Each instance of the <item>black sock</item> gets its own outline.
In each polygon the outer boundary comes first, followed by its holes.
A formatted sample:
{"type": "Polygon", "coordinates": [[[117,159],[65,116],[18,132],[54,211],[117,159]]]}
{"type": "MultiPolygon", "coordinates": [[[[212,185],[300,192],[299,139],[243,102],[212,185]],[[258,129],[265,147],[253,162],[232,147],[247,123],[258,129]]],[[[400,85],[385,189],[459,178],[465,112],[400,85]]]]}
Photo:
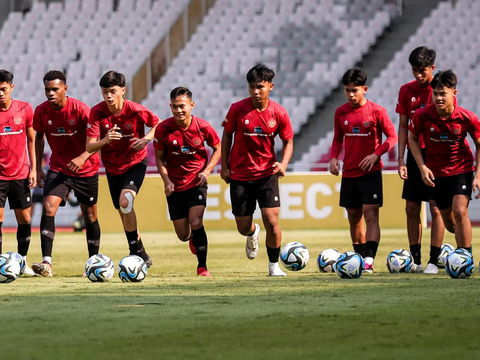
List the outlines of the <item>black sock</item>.
{"type": "Polygon", "coordinates": [[[414,245],[410,245],[410,251],[413,257],[414,261],[414,263],[418,265],[421,264],[421,244],[416,244],[414,245]]]}
{"type": "Polygon", "coordinates": [[[472,253],[472,247],[460,247],[457,249],[462,249],[466,250],[471,253],[472,253]]]}
{"type": "Polygon", "coordinates": [[[431,263],[437,266],[438,262],[438,259],[441,253],[441,247],[430,246],[430,258],[428,262],[429,263],[431,263]]]}
{"type": "Polygon", "coordinates": [[[51,257],[52,255],[53,243],[55,235],[55,218],[51,216],[42,215],[41,220],[40,228],[41,234],[41,242],[42,256],[46,256],[51,257]]]}
{"type": "Polygon", "coordinates": [[[207,257],[208,245],[207,235],[205,231],[204,226],[196,230],[192,230],[192,241],[195,248],[196,254],[198,260],[198,264],[197,268],[204,267],[206,268],[206,261],[207,257]]]}
{"type": "Polygon", "coordinates": [[[364,259],[367,255],[367,248],[366,244],[353,244],[354,251],[361,255],[364,259]]]}
{"type": "Polygon", "coordinates": [[[366,257],[370,257],[374,259],[376,255],[379,243],[374,241],[367,241],[366,244],[366,257]]]}
{"type": "Polygon", "coordinates": [[[277,263],[279,258],[281,248],[280,247],[276,248],[271,248],[267,246],[267,253],[269,260],[269,262],[273,263],[277,263]]]}
{"type": "Polygon", "coordinates": [[[94,221],[96,222],[91,223],[87,223],[85,224],[86,228],[86,234],[87,244],[89,255],[89,257],[99,253],[100,241],[101,232],[98,220],[94,221]]]}
{"type": "Polygon", "coordinates": [[[29,247],[31,238],[31,224],[19,224],[17,228],[17,245],[18,253],[23,256],[26,256],[28,252],[29,247]]]}
{"type": "Polygon", "coordinates": [[[147,260],[149,257],[144,248],[143,243],[141,239],[138,239],[138,233],[137,229],[133,231],[125,231],[125,232],[127,239],[129,245],[130,255],[137,255],[141,257],[142,259],[147,260]]]}
{"type": "Polygon", "coordinates": [[[4,253],[2,251],[3,236],[2,231],[3,222],[0,222],[0,254],[4,253]]]}

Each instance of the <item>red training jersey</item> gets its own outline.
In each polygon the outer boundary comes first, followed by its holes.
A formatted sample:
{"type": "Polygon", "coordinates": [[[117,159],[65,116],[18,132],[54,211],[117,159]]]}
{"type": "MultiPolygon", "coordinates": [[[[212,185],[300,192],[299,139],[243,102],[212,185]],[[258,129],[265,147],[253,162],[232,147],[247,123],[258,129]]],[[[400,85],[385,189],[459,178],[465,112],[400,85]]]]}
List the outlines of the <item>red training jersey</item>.
{"type": "Polygon", "coordinates": [[[186,129],[181,128],[176,122],[174,117],[169,118],[162,122],[155,130],[154,148],[164,152],[163,159],[166,165],[168,172],[168,176],[173,183],[175,192],[185,191],[196,186],[198,174],[204,170],[207,164],[208,156],[204,143],[213,148],[220,143],[220,139],[213,127],[206,121],[193,115],[190,126],[186,129]]]}
{"type": "Polygon", "coordinates": [[[337,158],[345,141],[345,151],[342,177],[356,177],[377,171],[383,168],[383,163],[380,157],[392,148],[397,142],[398,138],[393,124],[387,114],[386,109],[371,101],[367,100],[366,104],[358,108],[353,108],[349,102],[337,108],[335,113],[334,128],[334,135],[331,150],[331,158],[337,158]],[[364,158],[373,153],[378,154],[379,159],[368,172],[361,169],[359,165],[364,158]],[[386,135],[387,139],[382,144],[382,132],[386,135]]]}
{"type": "Polygon", "coordinates": [[[26,129],[33,127],[33,108],[29,103],[17,100],[12,100],[10,107],[6,110],[0,109],[0,180],[19,180],[28,178],[30,170],[29,159],[27,153],[27,140],[26,129]]]}
{"type": "Polygon", "coordinates": [[[474,171],[474,159],[466,137],[468,132],[474,139],[480,139],[480,123],[478,117],[472,112],[459,106],[455,106],[454,111],[448,119],[443,119],[438,115],[435,104],[431,104],[426,107],[417,111],[410,126],[409,130],[416,136],[423,135],[425,140],[426,166],[433,172],[434,176],[443,177],[451,176],[468,172],[474,171]]]}
{"type": "Polygon", "coordinates": [[[227,133],[234,134],[234,140],[229,159],[229,166],[231,173],[231,179],[246,181],[262,178],[273,174],[273,165],[276,161],[276,157],[274,149],[274,138],[278,134],[283,141],[293,139],[294,134],[290,119],[286,110],[276,102],[269,100],[268,106],[264,111],[260,111],[254,108],[252,99],[249,97],[231,105],[230,109],[222,125],[227,133]]]}
{"type": "Polygon", "coordinates": [[[104,101],[96,105],[91,109],[87,131],[87,136],[93,138],[105,138],[107,131],[117,125],[121,130],[122,136],[122,140],[115,140],[101,149],[101,158],[107,172],[112,175],[119,175],[125,172],[130,168],[144,160],[147,155],[147,145],[139,151],[133,150],[131,147],[134,138],[143,138],[145,135],[145,125],[149,127],[153,127],[158,124],[160,120],[155,114],[145,107],[129,100],[125,100],[123,108],[120,114],[116,115],[109,111],[106,101],[104,101]]]}
{"type": "Polygon", "coordinates": [[[79,156],[86,151],[87,126],[90,112],[90,108],[82,102],[69,96],[65,105],[60,111],[55,110],[47,100],[35,109],[33,125],[34,129],[38,132],[45,133],[47,140],[52,151],[49,164],[50,170],[71,176],[84,177],[94,176],[98,171],[100,163],[100,159],[98,153],[91,156],[85,163],[83,167],[76,172],[72,172],[67,169],[67,164],[73,159],[79,156]]]}

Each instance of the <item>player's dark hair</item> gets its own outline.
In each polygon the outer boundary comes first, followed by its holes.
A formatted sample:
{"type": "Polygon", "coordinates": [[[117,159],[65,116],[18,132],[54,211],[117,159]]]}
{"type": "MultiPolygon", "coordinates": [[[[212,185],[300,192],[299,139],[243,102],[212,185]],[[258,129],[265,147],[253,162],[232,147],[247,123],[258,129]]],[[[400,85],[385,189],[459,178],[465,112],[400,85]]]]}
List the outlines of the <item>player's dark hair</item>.
{"type": "Polygon", "coordinates": [[[0,82],[5,82],[9,84],[12,84],[13,82],[14,75],[10,72],[4,69],[1,69],[0,72],[0,82]]]}
{"type": "Polygon", "coordinates": [[[59,80],[63,82],[66,86],[67,80],[66,81],[66,76],[62,71],[56,70],[50,70],[44,75],[43,80],[44,82],[47,81],[59,80]]]}
{"type": "Polygon", "coordinates": [[[351,83],[353,83],[357,86],[363,86],[366,84],[367,80],[367,76],[365,72],[362,69],[358,68],[353,68],[348,70],[347,71],[344,75],[343,74],[342,81],[343,85],[345,86],[351,83]]]}
{"type": "Polygon", "coordinates": [[[100,87],[104,88],[108,88],[116,86],[123,87],[125,87],[125,77],[123,74],[113,71],[109,71],[103,75],[99,82],[100,87]]]}
{"type": "Polygon", "coordinates": [[[430,67],[435,64],[436,55],[436,51],[428,48],[424,46],[421,46],[414,49],[411,53],[409,57],[409,62],[412,67],[417,67],[421,68],[430,67]]]}
{"type": "Polygon", "coordinates": [[[192,100],[193,95],[191,91],[188,88],[184,87],[177,87],[173,89],[170,94],[170,99],[172,100],[179,96],[187,96],[189,100],[192,100]]]}
{"type": "Polygon", "coordinates": [[[275,75],[274,71],[264,64],[260,64],[255,66],[249,70],[246,76],[247,81],[249,84],[254,83],[258,83],[264,81],[268,82],[272,82],[275,75]]]}
{"type": "Polygon", "coordinates": [[[453,89],[456,89],[457,85],[457,77],[453,71],[449,69],[444,71],[439,71],[434,77],[431,83],[431,87],[434,89],[440,89],[445,87],[453,89]]]}

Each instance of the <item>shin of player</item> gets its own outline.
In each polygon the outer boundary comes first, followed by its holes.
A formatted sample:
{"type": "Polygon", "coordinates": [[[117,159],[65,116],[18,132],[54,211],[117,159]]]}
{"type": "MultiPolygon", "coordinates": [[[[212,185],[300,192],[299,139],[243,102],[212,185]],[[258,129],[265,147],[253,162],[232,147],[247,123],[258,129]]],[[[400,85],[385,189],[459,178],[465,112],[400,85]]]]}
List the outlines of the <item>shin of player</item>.
{"type": "Polygon", "coordinates": [[[480,181],[479,166],[475,169],[473,155],[466,139],[468,133],[473,139],[476,146],[476,153],[475,158],[478,164],[480,160],[480,123],[477,116],[470,111],[455,104],[457,77],[450,69],[436,74],[431,84],[433,91],[433,104],[417,111],[410,126],[409,144],[425,184],[432,188],[432,196],[438,206],[447,230],[454,233],[458,248],[462,248],[471,251],[472,231],[468,213],[468,207],[471,196],[472,190],[479,190],[480,181]],[[424,138],[426,158],[423,159],[419,142],[420,135],[424,138]]]}
{"type": "MultiPolygon", "coordinates": [[[[12,99],[10,94],[14,88],[13,79],[13,74],[6,70],[0,70],[0,145],[2,150],[0,154],[0,251],[2,254],[2,235],[1,228],[3,224],[5,203],[8,197],[10,208],[14,210],[17,223],[17,252],[26,259],[31,239],[31,195],[30,190],[36,186],[35,153],[34,147],[35,133],[33,129],[33,109],[29,103],[12,99]]],[[[30,275],[34,275],[32,270],[26,265],[24,273],[30,275]]]]}
{"type": "Polygon", "coordinates": [[[373,272],[373,264],[380,239],[379,210],[383,203],[382,175],[381,170],[383,166],[381,156],[392,148],[397,143],[397,136],[393,125],[384,108],[366,99],[365,95],[368,89],[366,85],[367,77],[364,71],[360,69],[350,69],[343,76],[342,81],[348,102],[336,109],[334,123],[334,136],[331,149],[330,172],[335,175],[340,175],[340,165],[338,157],[344,144],[345,152],[340,195],[340,206],[346,208],[354,250],[365,258],[365,267],[367,272],[373,272]],[[388,138],[382,144],[382,133],[388,138]],[[366,231],[364,225],[364,220],[366,224],[366,231]]]}
{"type": "MultiPolygon", "coordinates": [[[[422,201],[429,201],[432,220],[430,258],[424,272],[428,274],[438,273],[437,264],[443,239],[445,227],[439,210],[435,202],[431,197],[431,190],[422,180],[420,171],[409,148],[407,152],[406,161],[404,157],[405,149],[408,145],[408,126],[416,110],[423,108],[432,102],[432,89],[430,85],[433,78],[436,54],[434,50],[422,46],[413,50],[410,55],[409,60],[415,80],[407,83],[400,88],[396,111],[399,115],[398,148],[398,171],[400,178],[404,180],[402,196],[406,201],[407,233],[411,252],[414,259],[414,272],[423,272],[423,267],[421,263],[421,250],[422,226],[420,217],[422,201]]],[[[422,154],[425,160],[424,138],[420,135],[419,142],[422,154]]]]}
{"type": "Polygon", "coordinates": [[[156,162],[158,170],[164,183],[170,218],[173,223],[176,234],[181,241],[188,241],[192,252],[198,258],[197,275],[204,276],[211,276],[206,264],[207,257],[208,241],[203,222],[207,199],[207,180],[210,173],[219,160],[221,151],[220,139],[212,126],[206,121],[191,114],[194,104],[191,91],[184,87],[177,87],[170,92],[172,117],[167,119],[158,126],[155,132],[154,145],[156,153],[156,162]],[[213,149],[212,157],[208,160],[205,143],[213,149]]]}
{"type": "Polygon", "coordinates": [[[123,98],[126,90],[124,75],[114,71],[110,71],[103,75],[99,82],[104,100],[92,108],[87,131],[87,151],[94,152],[101,150],[101,158],[105,168],[112,201],[121,218],[131,255],[138,255],[143,258],[148,266],[152,266],[152,261],[146,252],[137,227],[137,220],[134,208],[134,200],[140,189],[145,176],[147,165],[147,145],[153,138],[155,129],[160,120],[146,107],[123,98]],[[145,126],[150,127],[149,133],[145,134],[145,126]]]}
{"type": "Polygon", "coordinates": [[[258,241],[260,226],[252,222],[257,200],[261,210],[262,218],[266,233],[266,244],[269,261],[269,276],[286,276],[278,264],[282,235],[278,221],[280,206],[278,179],[284,176],[293,152],[293,131],[290,119],[286,110],[269,98],[269,94],[273,89],[274,85],[272,81],[275,75],[273,70],[264,65],[256,65],[247,74],[248,89],[251,96],[232,105],[222,125],[224,129],[222,140],[222,147],[221,176],[230,186],[232,209],[239,233],[247,236],[246,247],[246,254],[249,259],[254,259],[258,252],[258,241]],[[278,133],[283,143],[282,162],[277,162],[274,147],[274,138],[278,133]]]}

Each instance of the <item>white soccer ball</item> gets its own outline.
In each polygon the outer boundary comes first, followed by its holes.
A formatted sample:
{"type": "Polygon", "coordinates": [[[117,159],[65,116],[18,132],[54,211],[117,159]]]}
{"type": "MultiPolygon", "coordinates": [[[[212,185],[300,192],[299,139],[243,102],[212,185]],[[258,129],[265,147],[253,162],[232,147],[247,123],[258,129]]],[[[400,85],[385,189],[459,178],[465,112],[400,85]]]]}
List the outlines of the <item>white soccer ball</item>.
{"type": "Polygon", "coordinates": [[[0,283],[8,283],[12,282],[17,279],[20,274],[20,265],[18,261],[13,257],[9,254],[0,254],[0,283]]]}
{"type": "Polygon", "coordinates": [[[105,282],[112,278],[114,274],[115,270],[114,264],[112,260],[108,256],[101,254],[97,254],[90,257],[87,261],[85,265],[85,272],[86,276],[90,281],[95,282],[105,282]]]}
{"type": "Polygon", "coordinates": [[[441,251],[439,256],[438,258],[438,262],[437,266],[440,268],[444,268],[446,263],[446,259],[451,252],[455,251],[455,247],[447,243],[443,243],[441,247],[441,251]]]}
{"type": "Polygon", "coordinates": [[[144,280],[147,275],[148,269],[146,264],[144,260],[140,257],[136,255],[130,255],[123,258],[119,263],[117,268],[117,272],[120,279],[124,282],[140,282],[144,280]]]}
{"type": "Polygon", "coordinates": [[[475,269],[475,265],[473,257],[471,253],[463,249],[457,249],[449,254],[447,258],[445,267],[447,274],[451,277],[455,279],[462,279],[470,277],[475,269]]]}
{"type": "Polygon", "coordinates": [[[355,252],[347,251],[340,256],[337,260],[333,266],[334,270],[340,278],[345,279],[355,279],[360,278],[363,273],[365,269],[365,265],[362,256],[355,252]]]}
{"type": "Polygon", "coordinates": [[[20,267],[20,274],[21,276],[24,272],[25,267],[26,263],[24,257],[17,252],[7,252],[7,254],[8,254],[12,257],[19,263],[20,267]]]}
{"type": "Polygon", "coordinates": [[[341,254],[338,250],[331,248],[323,250],[318,256],[317,259],[317,267],[320,272],[329,273],[334,272],[333,267],[334,264],[341,255],[341,254]]]}
{"type": "Polygon", "coordinates": [[[281,250],[280,257],[281,262],[287,270],[296,271],[302,270],[307,264],[309,260],[309,252],[307,248],[303,244],[299,242],[290,242],[283,246],[281,250]]]}
{"type": "Polygon", "coordinates": [[[402,249],[398,249],[392,251],[387,257],[387,267],[390,273],[411,272],[414,262],[413,257],[409,251],[402,249]]]}

